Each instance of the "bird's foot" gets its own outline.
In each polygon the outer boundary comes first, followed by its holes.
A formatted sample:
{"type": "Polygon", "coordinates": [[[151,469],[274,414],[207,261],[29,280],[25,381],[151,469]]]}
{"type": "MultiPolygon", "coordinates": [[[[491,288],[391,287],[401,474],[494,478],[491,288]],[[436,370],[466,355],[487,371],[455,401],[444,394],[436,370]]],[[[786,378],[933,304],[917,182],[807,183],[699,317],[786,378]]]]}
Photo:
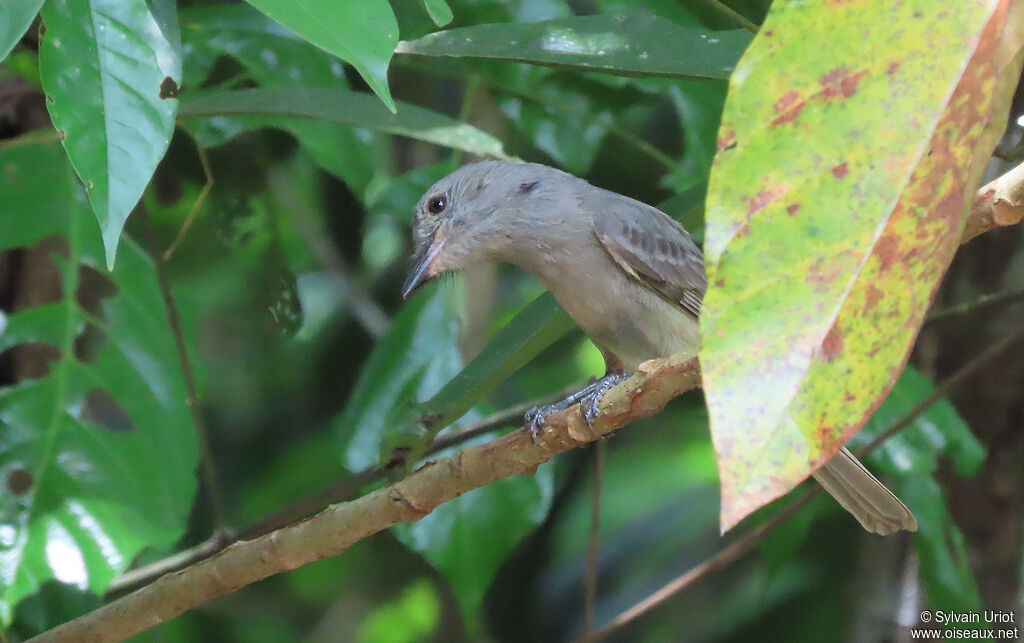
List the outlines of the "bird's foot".
{"type": "Polygon", "coordinates": [[[591,427],[598,416],[600,403],[603,397],[610,389],[629,378],[631,374],[623,373],[614,373],[601,378],[588,387],[592,389],[580,400],[581,410],[586,421],[591,427]]]}
{"type": "Polygon", "coordinates": [[[538,406],[531,409],[525,414],[524,419],[531,437],[535,441],[539,436],[545,419],[552,413],[565,410],[576,404],[580,404],[584,418],[590,425],[599,413],[600,401],[606,392],[629,377],[627,373],[615,373],[601,378],[563,399],[550,404],[538,406]]]}

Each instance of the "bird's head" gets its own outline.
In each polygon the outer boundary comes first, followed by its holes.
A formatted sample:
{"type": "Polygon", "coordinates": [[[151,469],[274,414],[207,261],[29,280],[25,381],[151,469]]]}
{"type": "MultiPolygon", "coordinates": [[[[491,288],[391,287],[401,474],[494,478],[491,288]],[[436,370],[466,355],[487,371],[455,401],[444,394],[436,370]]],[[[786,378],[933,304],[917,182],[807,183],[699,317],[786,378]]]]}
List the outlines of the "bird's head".
{"type": "Polygon", "coordinates": [[[507,252],[513,249],[528,217],[542,209],[544,199],[539,188],[548,176],[565,175],[557,170],[540,165],[502,161],[486,161],[461,167],[436,183],[417,202],[413,225],[414,250],[411,269],[402,290],[403,297],[407,297],[418,287],[438,275],[488,261],[502,260],[507,252]]]}

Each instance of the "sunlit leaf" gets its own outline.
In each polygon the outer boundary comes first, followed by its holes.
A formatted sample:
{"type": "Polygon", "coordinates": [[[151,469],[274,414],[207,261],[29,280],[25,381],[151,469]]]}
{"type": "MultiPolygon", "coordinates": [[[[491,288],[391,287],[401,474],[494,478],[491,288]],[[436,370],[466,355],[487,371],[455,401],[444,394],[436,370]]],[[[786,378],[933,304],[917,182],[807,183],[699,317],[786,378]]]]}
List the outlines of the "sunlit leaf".
{"type": "Polygon", "coordinates": [[[392,114],[366,94],[337,89],[333,90],[302,87],[273,87],[231,91],[212,92],[182,102],[180,113],[183,118],[230,116],[269,119],[283,128],[296,119],[316,119],[339,122],[404,136],[477,154],[505,158],[500,141],[476,128],[429,110],[402,103],[397,114],[392,114]]]}
{"type": "Polygon", "coordinates": [[[248,2],[276,21],[292,30],[303,38],[353,65],[391,112],[396,106],[388,88],[387,68],[398,40],[398,26],[388,0],[362,0],[358,2],[338,2],[334,0],[248,0],[248,2]]]}
{"type": "Polygon", "coordinates": [[[0,482],[6,486],[0,497],[0,623],[9,622],[14,605],[52,579],[101,595],[114,575],[123,572],[142,548],[168,549],[183,532],[195,492],[198,452],[175,346],[151,260],[137,245],[126,240],[116,269],[109,276],[114,292],[86,311],[79,297],[90,291],[84,270],[103,270],[103,246],[63,152],[58,145],[28,145],[0,151],[0,250],[34,245],[57,234],[66,244],[66,252],[51,255],[62,279],[62,296],[55,302],[13,311],[0,338],[0,352],[28,344],[49,344],[56,352],[45,376],[0,388],[0,482]]]}
{"type": "Polygon", "coordinates": [[[752,36],[744,30],[713,32],[706,29],[683,27],[652,15],[620,15],[600,14],[532,23],[486,24],[447,30],[428,35],[416,40],[400,42],[395,52],[401,54],[498,59],[628,75],[716,78],[728,78],[752,36]]]}
{"type": "Polygon", "coordinates": [[[727,528],[764,503],[788,491],[834,454],[860,427],[901,370],[934,291],[959,242],[974,158],[979,134],[988,119],[991,88],[996,72],[990,56],[997,49],[1007,3],[996,0],[937,5],[923,0],[895,5],[852,3],[806,5],[795,1],[777,2],[731,79],[707,201],[706,253],[709,287],[702,314],[702,366],[723,488],[722,527],[727,528]],[[943,41],[941,48],[911,45],[943,41]]]}
{"type": "Polygon", "coordinates": [[[46,27],[40,43],[40,74],[47,98],[47,108],[76,172],[82,179],[101,229],[108,268],[112,268],[121,231],[167,148],[173,131],[181,73],[178,29],[174,6],[169,0],[89,0],[78,2],[48,2],[41,12],[46,27]]]}

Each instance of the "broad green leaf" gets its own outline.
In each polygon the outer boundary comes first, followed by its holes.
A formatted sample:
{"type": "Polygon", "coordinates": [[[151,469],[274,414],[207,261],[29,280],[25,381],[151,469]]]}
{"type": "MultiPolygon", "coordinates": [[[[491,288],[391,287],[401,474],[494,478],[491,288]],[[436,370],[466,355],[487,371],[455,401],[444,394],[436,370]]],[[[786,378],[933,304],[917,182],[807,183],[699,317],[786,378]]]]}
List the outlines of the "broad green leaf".
{"type": "MultiPolygon", "coordinates": [[[[893,489],[914,513],[920,529],[914,536],[914,543],[921,560],[921,576],[932,608],[954,611],[981,611],[982,605],[976,582],[967,557],[963,535],[953,520],[942,491],[934,477],[938,470],[938,456],[951,459],[958,475],[971,475],[979,469],[985,457],[985,450],[946,398],[929,408],[908,427],[886,440],[867,460],[875,471],[886,473],[893,489]]],[[[914,369],[908,367],[897,381],[889,395],[851,443],[854,448],[869,441],[900,420],[933,390],[932,384],[914,369]]]]}
{"type": "Polygon", "coordinates": [[[531,23],[486,24],[447,30],[397,44],[396,53],[424,55],[498,59],[626,75],[727,79],[753,36],[744,30],[713,32],[705,29],[683,27],[652,15],[616,15],[602,14],[531,23]]]}
{"type": "Polygon", "coordinates": [[[416,643],[420,641],[429,640],[439,624],[440,612],[440,601],[431,581],[427,579],[420,579],[406,586],[397,598],[374,609],[360,624],[358,636],[359,643],[416,643]]]}
{"type": "Polygon", "coordinates": [[[422,405],[421,411],[425,417],[429,417],[435,430],[445,427],[468,411],[471,407],[487,395],[509,375],[519,369],[575,326],[574,322],[558,304],[549,292],[545,292],[528,305],[497,333],[471,362],[456,375],[435,395],[422,405]]]}
{"type": "Polygon", "coordinates": [[[458,122],[433,111],[407,104],[400,104],[400,112],[393,114],[384,109],[368,95],[339,89],[323,89],[300,87],[273,87],[231,91],[212,92],[183,102],[180,111],[182,117],[188,119],[202,117],[231,116],[270,119],[281,128],[300,119],[317,119],[349,124],[408,137],[481,155],[506,158],[500,141],[472,126],[458,122]]]}
{"type": "Polygon", "coordinates": [[[662,180],[663,184],[677,191],[691,190],[696,186],[706,187],[717,143],[717,133],[726,94],[726,84],[703,81],[682,80],[668,87],[668,94],[679,116],[684,135],[684,153],[680,163],[662,180]]]}
{"type": "MultiPolygon", "coordinates": [[[[247,4],[196,7],[184,10],[180,13],[186,83],[193,82],[197,85],[205,79],[217,57],[225,54],[238,60],[261,86],[300,85],[311,87],[348,88],[340,60],[300,38],[247,4]]],[[[320,166],[344,180],[361,198],[374,175],[373,134],[366,131],[358,132],[351,126],[334,122],[295,120],[286,127],[320,166]]],[[[196,137],[205,147],[215,147],[248,127],[263,125],[249,119],[245,121],[221,118],[211,127],[195,126],[208,121],[192,121],[196,137]]]]}
{"type": "Polygon", "coordinates": [[[552,158],[558,166],[580,176],[588,173],[600,148],[614,124],[616,115],[630,106],[617,103],[617,99],[630,92],[606,89],[586,80],[540,67],[517,68],[492,80],[491,86],[497,103],[512,125],[528,137],[534,145],[552,158]]]}
{"type": "Polygon", "coordinates": [[[345,410],[334,422],[333,429],[340,446],[344,465],[352,472],[379,465],[385,448],[391,441],[392,436],[416,430],[419,418],[410,412],[416,399],[430,395],[459,370],[461,364],[457,348],[457,317],[452,291],[432,284],[426,292],[407,303],[393,320],[389,329],[376,345],[368,361],[362,369],[345,410]]]}
{"type": "Polygon", "coordinates": [[[65,240],[66,252],[51,255],[64,283],[59,301],[14,311],[0,337],[0,352],[27,343],[46,343],[58,352],[45,376],[0,388],[0,477],[8,487],[0,497],[0,624],[8,623],[14,606],[52,579],[101,595],[112,577],[124,571],[142,548],[168,549],[183,534],[196,488],[197,447],[176,351],[153,266],[148,256],[135,244],[126,240],[116,269],[108,276],[116,292],[85,311],[78,294],[92,290],[82,271],[104,269],[103,246],[63,152],[55,145],[27,145],[0,151],[0,250],[34,245],[57,234],[65,240]]]}
{"type": "Polygon", "coordinates": [[[546,516],[554,494],[553,464],[540,466],[535,475],[505,478],[466,493],[442,505],[418,521],[396,525],[393,530],[398,539],[411,549],[422,554],[451,584],[471,634],[479,631],[480,607],[485,594],[499,568],[525,535],[534,529],[546,516]]]}
{"type": "Polygon", "coordinates": [[[990,91],[996,71],[990,61],[1002,27],[1006,2],[983,0],[941,5],[921,0],[894,5],[872,3],[808,4],[791,0],[777,2],[731,79],[708,193],[705,247],[709,286],[702,313],[702,367],[722,483],[722,528],[729,528],[754,509],[788,491],[829,458],[861,427],[901,370],[934,291],[959,242],[965,206],[974,189],[969,180],[978,136],[989,116],[990,91]],[[943,42],[941,49],[914,44],[943,42]]]}
{"type": "Polygon", "coordinates": [[[277,22],[287,27],[306,40],[353,65],[391,112],[395,112],[396,106],[388,88],[387,69],[398,40],[398,26],[388,0],[362,0],[358,2],[337,2],[333,0],[248,0],[248,2],[277,22]]]}
{"type": "Polygon", "coordinates": [[[47,100],[47,107],[73,165],[86,188],[90,204],[100,224],[108,269],[112,269],[121,231],[168,146],[173,129],[177,102],[175,98],[181,79],[178,27],[171,0],[85,0],[76,2],[48,2],[41,12],[46,27],[40,43],[40,73],[47,100]]]}
{"type": "Polygon", "coordinates": [[[453,12],[444,0],[422,0],[424,6],[432,21],[439,27],[445,26],[453,20],[453,12]]]}
{"type": "Polygon", "coordinates": [[[38,13],[45,0],[7,0],[0,8],[0,61],[3,61],[25,33],[38,13]]]}

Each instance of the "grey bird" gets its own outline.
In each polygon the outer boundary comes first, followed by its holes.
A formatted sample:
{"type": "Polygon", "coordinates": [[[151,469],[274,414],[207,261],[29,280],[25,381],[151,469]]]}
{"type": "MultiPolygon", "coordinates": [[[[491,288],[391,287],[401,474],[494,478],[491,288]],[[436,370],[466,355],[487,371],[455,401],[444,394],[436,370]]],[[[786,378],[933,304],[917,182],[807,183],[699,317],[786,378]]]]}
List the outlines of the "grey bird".
{"type": "MultiPolygon", "coordinates": [[[[605,356],[606,376],[559,403],[532,410],[526,417],[532,431],[537,431],[547,413],[579,403],[588,420],[595,416],[602,394],[647,360],[697,348],[699,341],[698,317],[707,282],[701,252],[681,225],[654,207],[595,186],[562,171],[539,164],[489,161],[464,166],[437,182],[417,203],[413,227],[414,247],[413,266],[403,289],[403,297],[434,276],[488,262],[509,262],[537,276],[605,356]]],[[[845,448],[813,476],[869,532],[887,535],[902,529],[915,532],[918,524],[910,510],[845,448]]]]}

